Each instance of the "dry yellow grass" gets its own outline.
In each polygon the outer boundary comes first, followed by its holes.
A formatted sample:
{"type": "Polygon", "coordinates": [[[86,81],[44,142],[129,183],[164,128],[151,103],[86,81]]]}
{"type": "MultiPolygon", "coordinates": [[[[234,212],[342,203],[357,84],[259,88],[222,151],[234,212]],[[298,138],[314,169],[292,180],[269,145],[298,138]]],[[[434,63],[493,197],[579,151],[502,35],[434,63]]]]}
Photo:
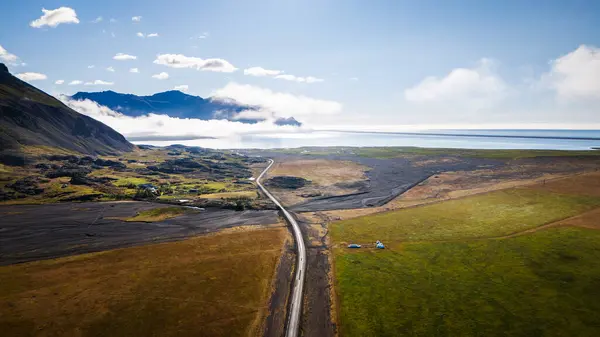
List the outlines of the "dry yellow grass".
{"type": "Polygon", "coordinates": [[[189,239],[184,241],[143,246],[22,264],[0,267],[0,330],[3,336],[249,336],[261,334],[275,268],[288,234],[284,228],[270,228],[250,231],[231,231],[189,239]]]}
{"type": "Polygon", "coordinates": [[[529,188],[551,192],[569,194],[592,196],[600,196],[600,172],[599,171],[566,178],[543,182],[528,186],[529,188]]]}
{"type": "Polygon", "coordinates": [[[365,179],[365,173],[366,167],[350,161],[343,161],[318,159],[316,160],[298,160],[282,162],[276,162],[274,166],[269,173],[270,176],[295,176],[310,180],[315,184],[325,186],[332,185],[338,183],[350,182],[365,179]]]}

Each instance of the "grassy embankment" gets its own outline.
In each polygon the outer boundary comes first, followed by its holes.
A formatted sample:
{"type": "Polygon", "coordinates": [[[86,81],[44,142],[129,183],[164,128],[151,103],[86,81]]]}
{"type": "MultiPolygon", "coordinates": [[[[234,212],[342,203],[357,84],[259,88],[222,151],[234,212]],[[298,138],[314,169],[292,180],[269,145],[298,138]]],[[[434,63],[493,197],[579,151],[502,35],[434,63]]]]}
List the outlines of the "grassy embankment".
{"type": "Polygon", "coordinates": [[[162,221],[168,219],[177,217],[181,215],[193,213],[198,212],[193,209],[182,207],[163,207],[151,209],[140,212],[134,216],[123,220],[130,222],[155,222],[162,221]]]}
{"type": "Polygon", "coordinates": [[[4,336],[206,336],[245,336],[261,334],[261,325],[267,312],[267,305],[272,278],[287,232],[282,228],[244,231],[227,231],[178,242],[158,244],[0,267],[0,330],[4,336]]]}
{"type": "Polygon", "coordinates": [[[594,217],[578,217],[578,222],[562,221],[560,226],[534,231],[536,227],[584,212],[600,205],[600,197],[559,194],[533,188],[501,191],[415,208],[396,211],[338,222],[331,225],[335,262],[336,284],[340,308],[341,331],[343,336],[434,336],[438,335],[467,336],[541,336],[592,336],[600,334],[600,287],[600,231],[578,227],[564,227],[575,224],[582,227],[586,221],[598,222],[594,217]],[[363,249],[351,250],[344,247],[347,242],[372,243],[378,239],[387,244],[386,250],[363,249]],[[529,230],[525,235],[514,234],[529,230]]]}

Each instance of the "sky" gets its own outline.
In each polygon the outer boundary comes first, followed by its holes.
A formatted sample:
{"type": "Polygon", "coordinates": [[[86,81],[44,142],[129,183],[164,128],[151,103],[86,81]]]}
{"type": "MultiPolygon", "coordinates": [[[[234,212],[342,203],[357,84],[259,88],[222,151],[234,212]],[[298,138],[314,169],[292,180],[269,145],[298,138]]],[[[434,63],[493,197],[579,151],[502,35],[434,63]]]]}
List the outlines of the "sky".
{"type": "MultiPolygon", "coordinates": [[[[278,116],[293,116],[311,128],[395,129],[400,126],[431,128],[569,128],[600,129],[600,1],[513,0],[491,1],[314,0],[212,1],[112,1],[54,1],[5,0],[0,3],[0,61],[6,63],[12,73],[53,95],[71,95],[78,91],[113,91],[143,95],[174,89],[205,97],[229,97],[244,103],[262,106],[278,116]]],[[[67,102],[127,135],[143,133],[140,122],[89,104],[85,109],[78,102],[67,102]]],[[[160,132],[176,134],[187,124],[186,133],[215,130],[215,124],[170,119],[157,121],[168,117],[146,116],[147,128],[162,124],[160,132]]],[[[218,124],[219,133],[235,133],[244,128],[236,123],[218,124]]],[[[252,126],[252,132],[272,130],[272,125],[252,126]]]]}

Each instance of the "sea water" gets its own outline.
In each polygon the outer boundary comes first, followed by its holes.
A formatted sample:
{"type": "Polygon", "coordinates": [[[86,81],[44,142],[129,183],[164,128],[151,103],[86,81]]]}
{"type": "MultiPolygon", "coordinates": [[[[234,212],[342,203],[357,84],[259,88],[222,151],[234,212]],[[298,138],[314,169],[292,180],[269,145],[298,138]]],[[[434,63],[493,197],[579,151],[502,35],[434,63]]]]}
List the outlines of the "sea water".
{"type": "Polygon", "coordinates": [[[292,148],[308,146],[370,146],[374,147],[385,146],[406,146],[432,148],[502,149],[536,149],[559,150],[590,150],[594,148],[600,148],[600,130],[474,130],[427,130],[393,133],[330,131],[312,131],[289,133],[243,135],[227,138],[185,140],[174,142],[156,141],[152,142],[136,141],[137,144],[149,144],[163,146],[175,143],[186,145],[221,149],[244,148],[292,148]]]}

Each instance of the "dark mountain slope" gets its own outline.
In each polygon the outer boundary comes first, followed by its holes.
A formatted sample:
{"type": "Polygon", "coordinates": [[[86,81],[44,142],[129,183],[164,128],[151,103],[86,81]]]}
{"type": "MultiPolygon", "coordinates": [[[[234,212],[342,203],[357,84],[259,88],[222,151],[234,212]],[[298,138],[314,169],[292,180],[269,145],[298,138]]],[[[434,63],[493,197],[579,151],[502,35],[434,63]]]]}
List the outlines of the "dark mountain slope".
{"type": "MultiPolygon", "coordinates": [[[[113,91],[93,92],[79,92],[71,97],[76,100],[82,100],[87,99],[129,116],[139,116],[151,113],[164,114],[174,117],[185,118],[195,118],[204,120],[219,119],[223,119],[248,123],[257,123],[265,119],[255,118],[238,119],[234,117],[240,112],[247,110],[256,110],[260,108],[253,106],[245,105],[230,99],[224,100],[211,98],[207,99],[197,96],[188,95],[180,91],[173,90],[154,94],[150,96],[138,96],[131,94],[118,93],[113,91]]],[[[281,125],[287,125],[300,126],[301,124],[292,117],[276,119],[276,124],[281,125]]]]}
{"type": "Polygon", "coordinates": [[[0,152],[19,151],[21,146],[32,145],[52,146],[87,154],[106,154],[132,150],[135,146],[130,143],[119,133],[102,123],[69,108],[53,97],[11,75],[5,65],[0,63],[0,152]]]}

